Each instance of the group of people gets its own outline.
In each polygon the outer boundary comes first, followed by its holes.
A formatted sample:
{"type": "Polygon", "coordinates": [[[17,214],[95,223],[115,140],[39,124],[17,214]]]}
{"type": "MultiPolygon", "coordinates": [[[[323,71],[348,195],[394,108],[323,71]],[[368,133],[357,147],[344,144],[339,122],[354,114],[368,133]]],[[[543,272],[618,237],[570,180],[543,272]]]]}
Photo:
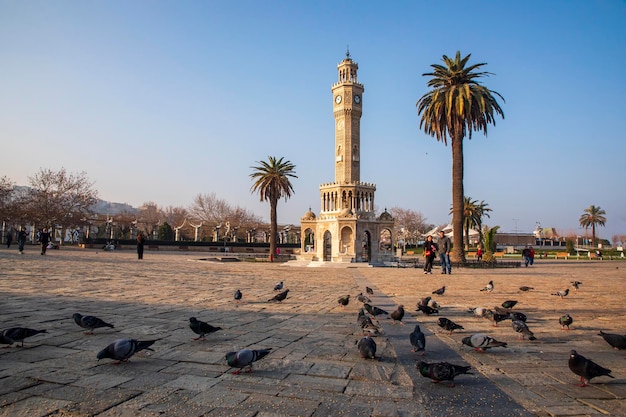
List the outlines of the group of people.
{"type": "Polygon", "coordinates": [[[439,255],[439,258],[442,270],[441,274],[451,274],[451,266],[450,255],[452,243],[449,237],[445,236],[445,232],[441,231],[439,233],[439,238],[437,242],[434,242],[432,235],[427,237],[424,245],[424,255],[426,260],[424,267],[424,274],[432,274],[432,268],[435,257],[439,255]]]}
{"type": "MultiPolygon", "coordinates": [[[[18,231],[17,235],[18,249],[20,254],[23,254],[24,248],[26,242],[27,236],[27,234],[24,228],[22,228],[18,231]]],[[[6,235],[6,243],[8,249],[11,245],[13,240],[13,235],[11,231],[8,231],[6,235]]]]}

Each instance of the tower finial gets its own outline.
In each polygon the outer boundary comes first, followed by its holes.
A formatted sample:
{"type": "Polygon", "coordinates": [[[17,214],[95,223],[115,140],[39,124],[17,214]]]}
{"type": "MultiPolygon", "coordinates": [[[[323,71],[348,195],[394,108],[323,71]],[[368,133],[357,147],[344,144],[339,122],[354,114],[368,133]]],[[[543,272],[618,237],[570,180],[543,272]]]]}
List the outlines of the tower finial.
{"type": "Polygon", "coordinates": [[[349,45],[347,45],[346,55],[346,59],[350,59],[349,45]]]}

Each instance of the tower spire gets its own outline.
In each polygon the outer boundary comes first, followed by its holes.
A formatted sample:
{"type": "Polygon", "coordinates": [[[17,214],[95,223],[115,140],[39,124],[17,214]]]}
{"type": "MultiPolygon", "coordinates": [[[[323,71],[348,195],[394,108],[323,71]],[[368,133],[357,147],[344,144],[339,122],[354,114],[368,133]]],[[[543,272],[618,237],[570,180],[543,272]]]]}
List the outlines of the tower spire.
{"type": "Polygon", "coordinates": [[[346,55],[346,59],[350,59],[349,44],[347,46],[346,55]]]}

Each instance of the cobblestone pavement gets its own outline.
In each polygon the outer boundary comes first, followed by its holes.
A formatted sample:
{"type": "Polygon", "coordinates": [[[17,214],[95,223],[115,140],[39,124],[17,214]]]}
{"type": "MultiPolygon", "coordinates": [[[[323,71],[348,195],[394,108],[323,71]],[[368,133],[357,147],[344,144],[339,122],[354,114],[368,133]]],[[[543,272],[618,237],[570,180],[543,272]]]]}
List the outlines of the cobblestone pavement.
{"type": "Polygon", "coordinates": [[[15,249],[0,249],[0,328],[19,326],[48,330],[25,341],[24,347],[0,348],[0,416],[101,416],[259,416],[551,416],[626,415],[626,351],[614,351],[598,334],[598,330],[626,334],[626,263],[618,261],[540,261],[530,268],[481,270],[456,268],[451,275],[425,275],[419,269],[371,268],[360,265],[311,267],[299,262],[284,264],[201,261],[202,253],[147,252],[142,262],[131,252],[109,252],[63,248],[41,257],[33,246],[20,256],[15,249]],[[381,318],[384,334],[376,338],[379,360],[360,359],[355,343],[362,335],[355,321],[360,304],[355,297],[368,285],[374,289],[373,304],[390,311],[402,303],[408,312],[403,326],[381,318]],[[427,335],[427,361],[446,361],[473,366],[475,374],[457,377],[455,389],[418,376],[407,336],[418,322],[427,335]],[[518,340],[507,320],[494,328],[488,320],[473,318],[467,307],[493,307],[508,299],[520,301],[514,310],[526,313],[537,341],[518,340]],[[97,361],[96,353],[114,340],[124,337],[156,341],[153,352],[139,352],[127,363],[115,365],[108,360],[97,361]],[[601,377],[585,388],[577,387],[578,378],[566,367],[571,348],[612,370],[615,378],[601,377]],[[448,335],[438,332],[437,317],[414,312],[416,301],[443,285],[448,289],[435,299],[442,305],[439,317],[448,317],[466,328],[448,335]],[[272,347],[272,353],[255,364],[253,373],[232,374],[223,357],[230,350],[272,347]],[[480,354],[460,344],[462,337],[483,331],[510,345],[480,354]],[[115,325],[115,329],[99,329],[89,336],[71,320],[74,312],[95,315],[115,325]],[[195,342],[187,319],[192,316],[224,329],[195,342]],[[269,303],[275,282],[283,280],[290,293],[284,303],[269,303]],[[550,293],[570,286],[575,279],[584,283],[562,300],[550,293]],[[562,331],[557,319],[566,312],[575,319],[570,331],[562,331]],[[349,293],[353,297],[345,309],[337,304],[337,297],[349,293]],[[479,291],[490,279],[496,284],[493,294],[479,291]],[[235,288],[244,292],[239,305],[232,299],[235,288]],[[534,286],[533,292],[519,292],[520,285],[534,286]]]}

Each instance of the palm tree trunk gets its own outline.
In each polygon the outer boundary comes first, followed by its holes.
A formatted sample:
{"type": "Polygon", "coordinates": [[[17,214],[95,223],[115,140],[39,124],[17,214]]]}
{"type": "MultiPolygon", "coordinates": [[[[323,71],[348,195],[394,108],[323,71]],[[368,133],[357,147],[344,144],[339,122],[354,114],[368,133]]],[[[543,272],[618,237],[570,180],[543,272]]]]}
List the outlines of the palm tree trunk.
{"type": "Polygon", "coordinates": [[[453,243],[452,260],[456,262],[465,262],[465,256],[463,248],[463,222],[464,200],[464,189],[463,182],[464,172],[463,157],[463,146],[462,127],[456,126],[454,137],[452,139],[452,200],[453,214],[452,223],[454,232],[453,235],[453,243]]]}
{"type": "Polygon", "coordinates": [[[593,223],[591,224],[592,228],[592,245],[597,248],[596,240],[595,223],[593,223]]]}
{"type": "Polygon", "coordinates": [[[274,257],[276,253],[276,249],[277,245],[276,241],[277,231],[277,207],[278,201],[275,197],[270,200],[270,258],[269,256],[270,262],[274,262],[274,257]]]}

